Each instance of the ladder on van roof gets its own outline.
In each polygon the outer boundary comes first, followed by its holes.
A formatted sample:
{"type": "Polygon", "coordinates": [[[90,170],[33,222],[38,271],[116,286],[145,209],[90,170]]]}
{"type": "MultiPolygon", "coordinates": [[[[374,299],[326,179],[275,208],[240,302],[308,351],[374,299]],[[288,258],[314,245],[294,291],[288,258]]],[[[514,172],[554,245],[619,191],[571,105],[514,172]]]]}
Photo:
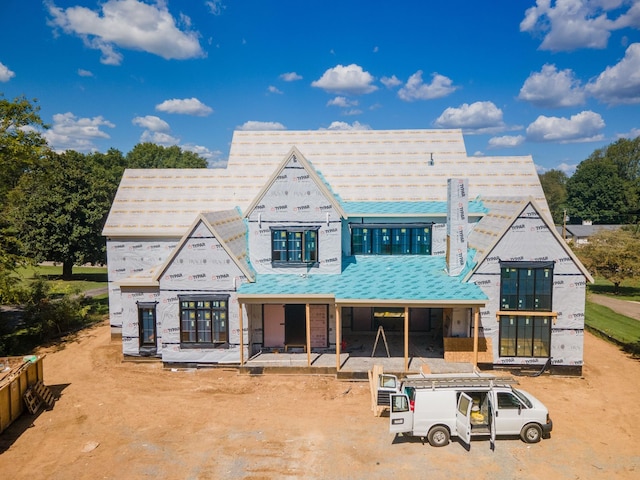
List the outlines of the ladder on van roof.
{"type": "Polygon", "coordinates": [[[422,375],[418,376],[413,376],[402,379],[402,383],[404,387],[412,387],[418,389],[460,388],[481,387],[502,387],[515,385],[519,382],[512,377],[507,377],[491,375],[469,375],[465,376],[459,375],[422,375]]]}

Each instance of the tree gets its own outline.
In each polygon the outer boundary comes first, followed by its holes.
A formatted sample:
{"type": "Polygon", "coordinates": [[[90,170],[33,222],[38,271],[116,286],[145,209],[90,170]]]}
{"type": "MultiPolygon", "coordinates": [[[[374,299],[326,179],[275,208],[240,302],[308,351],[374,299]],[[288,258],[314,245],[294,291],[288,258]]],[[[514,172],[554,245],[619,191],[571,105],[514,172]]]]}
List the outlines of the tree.
{"type": "Polygon", "coordinates": [[[112,151],[107,155],[99,154],[85,155],[71,150],[61,154],[51,153],[36,163],[32,169],[23,175],[17,187],[9,193],[8,217],[17,233],[23,254],[39,262],[47,260],[63,263],[63,278],[71,278],[73,264],[106,262],[105,245],[101,232],[117,186],[114,182],[123,161],[118,159],[117,151],[112,151]]]}
{"type": "Polygon", "coordinates": [[[178,146],[165,147],[155,144],[146,142],[138,144],[127,154],[126,159],[128,168],[207,168],[207,161],[193,152],[181,150],[178,146]]]}
{"type": "Polygon", "coordinates": [[[567,175],[562,171],[553,169],[548,171],[543,174],[539,175],[540,181],[555,224],[562,224],[564,221],[564,210],[567,197],[567,188],[566,186],[568,179],[567,175]]]}
{"type": "Polygon", "coordinates": [[[18,97],[11,101],[6,100],[0,94],[0,205],[4,205],[7,193],[17,185],[22,174],[39,158],[46,152],[48,148],[45,140],[41,133],[42,129],[46,128],[39,115],[39,107],[35,106],[23,97],[18,97]]]}
{"type": "Polygon", "coordinates": [[[621,229],[614,230],[603,230],[590,237],[588,243],[575,248],[575,252],[588,270],[607,279],[614,284],[614,292],[618,293],[619,286],[626,279],[640,277],[640,234],[637,229],[621,229]]]}
{"type": "Polygon", "coordinates": [[[567,208],[572,221],[589,220],[597,224],[608,224],[629,223],[634,220],[630,215],[637,210],[638,196],[634,183],[620,176],[618,165],[610,158],[594,154],[588,159],[579,164],[574,174],[567,182],[567,208]]]}
{"type": "Polygon", "coordinates": [[[567,192],[568,196],[567,205],[572,220],[590,220],[596,223],[607,224],[628,224],[636,222],[640,208],[640,136],[633,140],[622,139],[604,148],[594,151],[589,158],[580,163],[575,173],[567,182],[567,192]]]}

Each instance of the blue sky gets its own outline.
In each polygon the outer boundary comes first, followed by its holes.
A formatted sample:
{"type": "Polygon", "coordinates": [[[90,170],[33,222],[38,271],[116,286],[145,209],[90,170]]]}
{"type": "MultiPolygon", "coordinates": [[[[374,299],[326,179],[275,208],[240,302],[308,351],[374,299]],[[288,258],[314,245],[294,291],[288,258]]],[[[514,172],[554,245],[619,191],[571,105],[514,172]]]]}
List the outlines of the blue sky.
{"type": "Polygon", "coordinates": [[[0,91],[7,100],[23,95],[38,102],[43,120],[51,126],[44,134],[55,150],[102,151],[114,147],[126,153],[143,140],[192,150],[207,158],[211,166],[224,165],[234,129],[388,129],[463,128],[469,155],[532,155],[540,173],[555,167],[569,173],[593,151],[619,139],[640,136],[640,0],[502,0],[482,1],[274,0],[164,0],[0,0],[0,91]]]}

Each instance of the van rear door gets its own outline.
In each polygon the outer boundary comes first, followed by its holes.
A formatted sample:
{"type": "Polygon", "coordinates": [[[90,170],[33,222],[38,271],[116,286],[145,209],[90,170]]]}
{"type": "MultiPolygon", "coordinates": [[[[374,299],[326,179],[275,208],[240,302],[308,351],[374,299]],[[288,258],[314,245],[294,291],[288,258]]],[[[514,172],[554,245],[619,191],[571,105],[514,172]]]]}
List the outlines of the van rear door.
{"type": "Polygon", "coordinates": [[[467,445],[470,449],[471,429],[471,421],[470,416],[472,405],[472,398],[466,394],[461,392],[458,400],[456,414],[456,426],[457,434],[461,441],[467,445]]]}
{"type": "Polygon", "coordinates": [[[408,396],[403,394],[392,394],[390,397],[390,433],[409,433],[413,431],[413,413],[410,408],[408,396]]]}

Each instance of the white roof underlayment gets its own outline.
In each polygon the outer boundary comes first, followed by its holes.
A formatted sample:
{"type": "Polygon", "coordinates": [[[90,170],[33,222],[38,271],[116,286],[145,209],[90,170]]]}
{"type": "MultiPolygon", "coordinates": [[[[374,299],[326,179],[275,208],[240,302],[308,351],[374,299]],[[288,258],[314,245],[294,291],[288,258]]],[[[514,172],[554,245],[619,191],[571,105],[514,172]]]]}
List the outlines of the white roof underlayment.
{"type": "Polygon", "coordinates": [[[236,131],[233,136],[227,168],[221,169],[126,169],[103,232],[107,236],[182,236],[200,212],[239,208],[243,213],[294,146],[329,185],[339,200],[345,202],[412,202],[447,201],[447,178],[462,177],[469,179],[469,197],[531,197],[547,216],[548,208],[532,156],[467,156],[462,130],[402,130],[380,131],[376,130],[346,131],[317,130],[313,131],[236,131]]]}

